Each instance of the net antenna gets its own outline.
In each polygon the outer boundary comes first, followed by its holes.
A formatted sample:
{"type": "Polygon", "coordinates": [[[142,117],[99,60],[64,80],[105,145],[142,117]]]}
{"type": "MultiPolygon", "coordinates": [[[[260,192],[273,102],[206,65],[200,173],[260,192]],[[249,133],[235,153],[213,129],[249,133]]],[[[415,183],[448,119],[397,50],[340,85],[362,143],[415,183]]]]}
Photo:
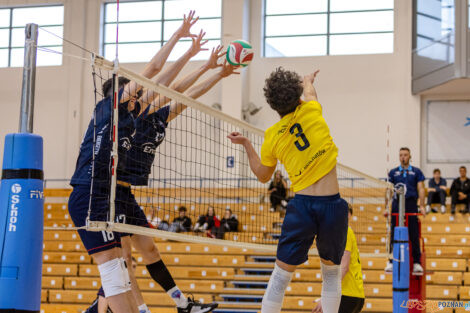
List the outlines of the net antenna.
{"type": "MultiPolygon", "coordinates": [[[[387,166],[386,173],[386,181],[391,187],[387,188],[385,197],[386,199],[386,211],[388,214],[386,218],[387,222],[387,234],[390,233],[391,231],[391,218],[392,220],[391,204],[395,191],[394,187],[389,181],[389,174],[391,167],[390,155],[391,149],[390,150],[391,132],[391,127],[388,123],[386,131],[386,162],[387,166]]],[[[390,250],[391,246],[390,244],[391,238],[387,235],[386,240],[387,254],[392,255],[390,250]]]]}
{"type": "Polygon", "coordinates": [[[119,139],[118,134],[119,104],[120,99],[119,96],[119,77],[117,72],[119,65],[118,57],[119,37],[119,0],[117,0],[116,13],[116,47],[114,64],[113,73],[113,95],[112,99],[113,103],[113,112],[112,117],[113,121],[112,125],[113,125],[112,131],[110,132],[112,145],[111,160],[111,177],[110,200],[110,210],[109,219],[111,223],[115,220],[116,212],[115,200],[116,198],[117,176],[117,171],[119,159],[118,156],[118,143],[119,139]]]}

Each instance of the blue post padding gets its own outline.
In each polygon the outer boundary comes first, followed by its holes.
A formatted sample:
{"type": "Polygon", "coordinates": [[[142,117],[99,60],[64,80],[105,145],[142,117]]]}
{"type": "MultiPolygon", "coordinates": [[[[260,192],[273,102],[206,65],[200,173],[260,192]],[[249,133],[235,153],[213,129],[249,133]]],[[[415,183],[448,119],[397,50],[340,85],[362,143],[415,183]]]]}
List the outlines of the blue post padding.
{"type": "Polygon", "coordinates": [[[409,299],[409,254],[408,231],[408,227],[395,227],[394,232],[393,257],[393,313],[408,313],[407,303],[409,299]]]}
{"type": "Polygon", "coordinates": [[[3,176],[0,187],[0,310],[11,310],[35,312],[39,312],[41,299],[42,256],[43,240],[43,183],[42,179],[21,178],[22,170],[30,169],[43,171],[43,142],[41,137],[33,134],[8,134],[5,140],[3,169],[15,174],[11,176],[3,176]]]}
{"type": "Polygon", "coordinates": [[[3,169],[34,169],[43,170],[43,138],[37,135],[28,133],[19,133],[17,134],[10,134],[6,135],[5,139],[3,163],[3,169]]]}

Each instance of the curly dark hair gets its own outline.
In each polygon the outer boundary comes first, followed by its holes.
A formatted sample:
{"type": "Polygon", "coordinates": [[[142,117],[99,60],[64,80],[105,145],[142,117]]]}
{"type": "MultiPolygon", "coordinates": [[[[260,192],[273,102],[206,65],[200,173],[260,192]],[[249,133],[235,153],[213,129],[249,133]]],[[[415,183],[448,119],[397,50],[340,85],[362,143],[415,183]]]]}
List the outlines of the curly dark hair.
{"type": "Polygon", "coordinates": [[[279,113],[281,117],[295,111],[296,107],[300,104],[300,100],[303,90],[301,77],[295,72],[286,70],[281,67],[277,67],[265,81],[265,87],[263,88],[264,94],[268,103],[271,107],[273,109],[279,113]]]}
{"type": "MultiPolygon", "coordinates": [[[[111,96],[112,92],[112,84],[113,80],[114,79],[110,78],[104,82],[102,86],[103,97],[104,96],[105,97],[111,96]]],[[[124,77],[120,77],[118,78],[119,84],[119,88],[121,88],[130,81],[130,80],[124,77]]]]}

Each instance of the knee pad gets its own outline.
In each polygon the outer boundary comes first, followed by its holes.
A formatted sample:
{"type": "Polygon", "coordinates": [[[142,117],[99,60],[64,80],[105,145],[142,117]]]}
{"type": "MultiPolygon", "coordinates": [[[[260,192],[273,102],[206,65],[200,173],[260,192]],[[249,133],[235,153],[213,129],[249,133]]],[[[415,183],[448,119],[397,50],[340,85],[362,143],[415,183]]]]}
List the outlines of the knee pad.
{"type": "Polygon", "coordinates": [[[321,271],[323,279],[322,288],[322,295],[333,297],[340,296],[341,294],[341,269],[340,265],[326,265],[321,262],[321,271]]]}
{"type": "Polygon", "coordinates": [[[122,258],[117,258],[97,266],[100,273],[102,284],[103,289],[106,296],[107,297],[113,296],[125,293],[131,290],[131,284],[127,267],[125,260],[122,258]]]}
{"type": "Polygon", "coordinates": [[[283,302],[284,296],[285,291],[290,282],[294,272],[288,272],[282,269],[276,264],[273,271],[262,301],[262,313],[277,313],[281,311],[281,307],[283,302]]]}

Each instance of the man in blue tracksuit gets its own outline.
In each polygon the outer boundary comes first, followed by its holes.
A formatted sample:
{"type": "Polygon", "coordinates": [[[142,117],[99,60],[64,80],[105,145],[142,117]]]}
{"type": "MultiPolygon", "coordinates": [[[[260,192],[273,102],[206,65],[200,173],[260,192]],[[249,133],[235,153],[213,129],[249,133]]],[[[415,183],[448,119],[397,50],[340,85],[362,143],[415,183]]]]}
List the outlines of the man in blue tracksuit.
{"type": "MultiPolygon", "coordinates": [[[[419,200],[419,211],[425,216],[425,195],[424,182],[425,178],[422,172],[419,168],[410,165],[411,154],[409,148],[404,147],[399,150],[400,166],[392,169],[388,174],[389,181],[397,188],[401,186],[405,186],[405,213],[418,213],[418,198],[419,200]]],[[[412,248],[413,266],[413,275],[423,275],[423,269],[421,265],[421,257],[419,237],[419,233],[418,216],[408,216],[408,230],[412,248]]],[[[394,229],[398,218],[392,215],[391,241],[390,242],[392,252],[393,244],[394,229]]],[[[398,198],[395,193],[392,205],[392,213],[398,213],[398,198]]],[[[393,272],[392,260],[390,260],[385,269],[386,272],[393,272]]]]}

